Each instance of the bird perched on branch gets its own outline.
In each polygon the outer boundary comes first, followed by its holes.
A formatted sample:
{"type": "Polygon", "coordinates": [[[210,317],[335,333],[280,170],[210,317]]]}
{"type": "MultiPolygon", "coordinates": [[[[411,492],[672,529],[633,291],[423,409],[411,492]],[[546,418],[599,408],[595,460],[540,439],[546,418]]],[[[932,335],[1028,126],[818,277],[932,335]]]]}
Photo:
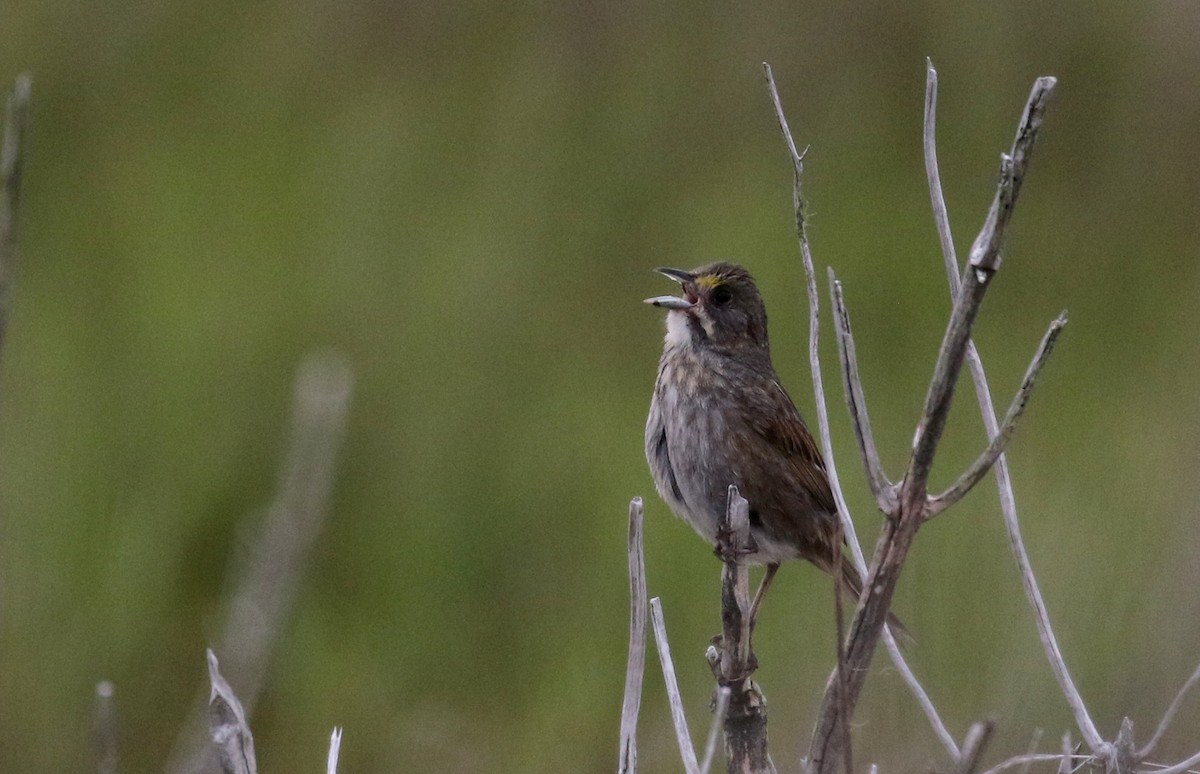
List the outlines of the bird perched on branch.
{"type": "Polygon", "coordinates": [[[729,487],[735,484],[748,503],[752,546],[741,562],[766,565],[766,573],[753,603],[751,621],[781,562],[804,558],[831,575],[841,558],[841,586],[857,599],[863,582],[851,561],[843,559],[836,505],[821,453],[771,363],[764,301],[750,274],[740,266],[719,261],[690,271],[662,267],[656,271],[681,284],[682,296],[657,296],[645,302],[667,310],[665,341],[645,432],[645,452],[658,492],[673,512],[715,547],[729,487]]]}

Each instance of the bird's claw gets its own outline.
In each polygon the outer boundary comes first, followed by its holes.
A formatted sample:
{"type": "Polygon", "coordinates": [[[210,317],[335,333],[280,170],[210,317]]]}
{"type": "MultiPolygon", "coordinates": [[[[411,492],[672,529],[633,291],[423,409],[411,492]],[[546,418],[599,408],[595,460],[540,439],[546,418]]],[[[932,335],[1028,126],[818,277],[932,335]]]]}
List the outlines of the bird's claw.
{"type": "Polygon", "coordinates": [[[728,564],[738,564],[746,557],[758,553],[758,548],[753,535],[747,535],[747,542],[745,546],[739,547],[735,538],[735,532],[723,526],[718,526],[714,551],[714,555],[722,561],[728,564]]]}

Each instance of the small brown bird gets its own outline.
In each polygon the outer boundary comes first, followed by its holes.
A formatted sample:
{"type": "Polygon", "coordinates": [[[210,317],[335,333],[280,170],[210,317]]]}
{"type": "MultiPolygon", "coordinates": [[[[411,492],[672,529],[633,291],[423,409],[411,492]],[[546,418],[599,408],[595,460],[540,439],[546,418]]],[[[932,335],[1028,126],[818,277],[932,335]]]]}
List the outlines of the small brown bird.
{"type": "MultiPolygon", "coordinates": [[[[645,302],[667,310],[666,337],[645,432],[645,452],[658,492],[673,512],[715,547],[718,527],[726,508],[728,485],[735,484],[748,503],[752,550],[742,561],[766,565],[766,573],[752,607],[755,612],[781,561],[804,558],[831,575],[841,552],[836,507],[821,454],[795,405],[773,369],[769,350],[766,312],[762,297],[749,273],[739,266],[719,261],[690,271],[666,268],[656,270],[681,284],[684,297],[658,296],[645,302]]],[[[849,558],[841,561],[843,587],[857,599],[863,582],[849,558]]]]}

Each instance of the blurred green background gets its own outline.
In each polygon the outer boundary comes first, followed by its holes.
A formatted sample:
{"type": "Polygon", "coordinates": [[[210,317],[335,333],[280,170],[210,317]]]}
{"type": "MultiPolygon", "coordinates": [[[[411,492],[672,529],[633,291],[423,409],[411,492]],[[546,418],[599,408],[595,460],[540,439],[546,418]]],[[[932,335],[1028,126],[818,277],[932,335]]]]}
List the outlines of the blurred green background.
{"type": "MultiPolygon", "coordinates": [[[[1106,736],[1129,714],[1142,742],[1200,655],[1200,483],[1200,390],[1200,4],[1193,2],[661,4],[214,2],[85,4],[45,0],[0,5],[0,77],[33,74],[34,95],[14,314],[0,374],[0,771],[78,771],[88,768],[91,692],[101,678],[115,682],[125,770],[160,770],[205,675],[203,653],[222,627],[224,579],[274,491],[295,365],[314,347],[340,349],[358,380],[332,505],[252,719],[263,771],[320,771],[331,726],[345,725],[344,771],[604,771],[614,769],[627,634],[626,506],[633,495],[646,497],[650,594],[661,595],[693,728],[705,730],[711,683],[702,649],[717,630],[717,560],[656,498],[642,455],[642,429],[661,341],[662,314],[640,302],[671,287],[649,269],[733,258],[755,272],[770,308],[776,366],[807,416],[811,414],[802,272],[792,230],[790,166],[763,87],[761,61],[772,62],[798,143],[811,144],[806,175],[814,256],[845,280],[872,417],[889,470],[900,472],[949,307],[919,147],[926,55],[942,73],[939,136],[944,182],[960,251],[973,239],[1033,77],[1053,73],[1061,81],[977,335],[1000,404],[1005,406],[1048,322],[1065,307],[1071,319],[1010,454],[1026,537],[1069,663],[1106,736]]],[[[980,717],[1000,723],[989,757],[1024,751],[1036,727],[1050,750],[1072,722],[1043,657],[1006,542],[992,481],[920,534],[896,606],[918,640],[911,660],[957,736],[980,717]]],[[[833,655],[829,592],[810,566],[782,572],[757,636],[776,762],[795,772],[833,655]]],[[[935,739],[893,671],[878,658],[859,715],[857,760],[897,772],[945,763],[935,739]]],[[[868,546],[878,530],[844,412],[827,324],[823,349],[841,474],[868,546]]],[[[679,771],[657,662],[651,657],[640,731],[645,771],[679,771]]],[[[949,483],[984,442],[973,399],[958,403],[933,483],[949,483]]],[[[1200,698],[1193,696],[1160,752],[1171,762],[1197,748],[1200,698]]]]}

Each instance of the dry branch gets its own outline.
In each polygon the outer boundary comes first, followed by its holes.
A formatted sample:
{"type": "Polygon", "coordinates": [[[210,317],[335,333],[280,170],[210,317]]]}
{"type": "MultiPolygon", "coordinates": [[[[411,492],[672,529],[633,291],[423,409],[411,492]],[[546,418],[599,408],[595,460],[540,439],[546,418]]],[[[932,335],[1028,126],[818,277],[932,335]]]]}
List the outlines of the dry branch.
{"type": "Polygon", "coordinates": [[[650,600],[651,620],[672,716],[681,758],[687,774],[697,774],[699,768],[686,720],[682,699],[673,665],[660,599],[656,597],[650,600]]]}
{"type": "Polygon", "coordinates": [[[704,755],[700,765],[700,774],[708,774],[714,761],[718,741],[721,737],[725,719],[727,715],[731,694],[731,690],[727,687],[722,686],[717,689],[713,714],[713,718],[708,737],[706,741],[704,755]]]}
{"type": "MultiPolygon", "coordinates": [[[[318,352],[307,357],[297,370],[285,458],[281,466],[276,493],[257,536],[234,575],[226,603],[227,615],[217,647],[226,655],[227,672],[241,684],[246,710],[251,713],[265,676],[276,641],[289,612],[312,547],[324,522],[338,454],[347,422],[353,377],[343,358],[331,352],[318,352]]],[[[204,716],[201,702],[183,725],[167,770],[179,774],[192,774],[206,770],[211,753],[207,745],[196,744],[204,716]]]]}
{"type": "MultiPolygon", "coordinates": [[[[1075,718],[1077,726],[1091,750],[1097,753],[1105,745],[1071,677],[1060,650],[1022,537],[1017,514],[1015,495],[1006,459],[1001,453],[994,464],[1002,514],[1012,550],[1020,572],[1026,595],[1034,612],[1039,635],[1048,660],[1075,718]]],[[[959,270],[938,170],[934,121],[936,117],[937,73],[931,62],[927,60],[927,81],[924,138],[925,162],[934,216],[953,299],[959,270]]],[[[994,404],[981,359],[972,342],[968,350],[967,359],[986,431],[990,439],[1000,433],[994,404]]],[[[1043,80],[1039,79],[1034,89],[1036,95],[1043,80]]],[[[1019,129],[1014,144],[1023,137],[1019,129]]],[[[1035,103],[1031,94],[1030,104],[1035,103]]]]}
{"type": "Polygon", "coordinates": [[[981,480],[997,461],[1015,432],[1018,423],[1026,407],[1038,374],[1048,358],[1059,335],[1067,323],[1065,312],[1052,322],[1044,336],[1003,421],[986,448],[968,469],[951,487],[941,494],[931,497],[926,515],[926,521],[958,502],[981,480]]]}
{"type": "Polygon", "coordinates": [[[766,699],[750,677],[757,667],[750,640],[752,625],[748,567],[739,560],[751,550],[748,501],[741,497],[736,486],[729,486],[725,518],[717,532],[717,551],[724,563],[721,578],[722,633],[715,652],[710,648],[709,661],[719,686],[730,690],[729,705],[725,720],[725,749],[729,770],[745,774],[775,772],[768,750],[766,699]]]}
{"type": "Polygon", "coordinates": [[[841,283],[837,281],[831,266],[828,271],[834,309],[835,331],[841,366],[840,371],[849,411],[869,485],[879,508],[885,513],[892,513],[896,507],[896,488],[888,478],[882,467],[870,422],[858,367],[857,357],[848,310],[845,304],[841,283]]]}
{"type": "Polygon", "coordinates": [[[984,750],[994,729],[994,723],[987,721],[974,723],[970,728],[964,740],[959,758],[953,770],[954,774],[973,774],[978,767],[984,750]]]}
{"type": "Polygon", "coordinates": [[[909,550],[928,509],[927,483],[940,438],[945,427],[957,379],[968,348],[970,332],[985,295],[1000,264],[1000,250],[1055,79],[1038,78],[1022,116],[1012,152],[1001,156],[1000,178],[992,204],[965,271],[960,276],[954,306],[939,353],[914,442],[908,469],[901,483],[897,506],[890,514],[878,543],[865,593],[851,628],[847,649],[848,697],[843,708],[833,679],[827,687],[809,749],[808,762],[814,772],[832,771],[838,740],[836,732],[841,711],[852,714],[909,550]]]}
{"type": "Polygon", "coordinates": [[[618,774],[634,774],[637,769],[637,755],[636,732],[641,700],[645,661],[645,635],[647,612],[647,594],[643,542],[643,504],[641,498],[634,498],[629,505],[628,561],[629,565],[631,605],[630,635],[624,697],[621,723],[618,774]]]}
{"type": "MultiPolygon", "coordinates": [[[[856,567],[861,575],[866,576],[867,564],[841,486],[835,461],[819,356],[819,299],[810,248],[804,226],[804,202],[801,189],[804,155],[798,152],[784,113],[770,65],[764,62],[763,66],[769,93],[778,122],[793,164],[793,200],[797,233],[806,279],[809,308],[809,356],[816,411],[826,470],[837,505],[839,520],[856,567]]],[[[956,742],[950,734],[927,693],[907,663],[892,633],[885,626],[884,641],[893,663],[912,692],[937,737],[952,759],[957,759],[959,752],[956,742]]]]}

